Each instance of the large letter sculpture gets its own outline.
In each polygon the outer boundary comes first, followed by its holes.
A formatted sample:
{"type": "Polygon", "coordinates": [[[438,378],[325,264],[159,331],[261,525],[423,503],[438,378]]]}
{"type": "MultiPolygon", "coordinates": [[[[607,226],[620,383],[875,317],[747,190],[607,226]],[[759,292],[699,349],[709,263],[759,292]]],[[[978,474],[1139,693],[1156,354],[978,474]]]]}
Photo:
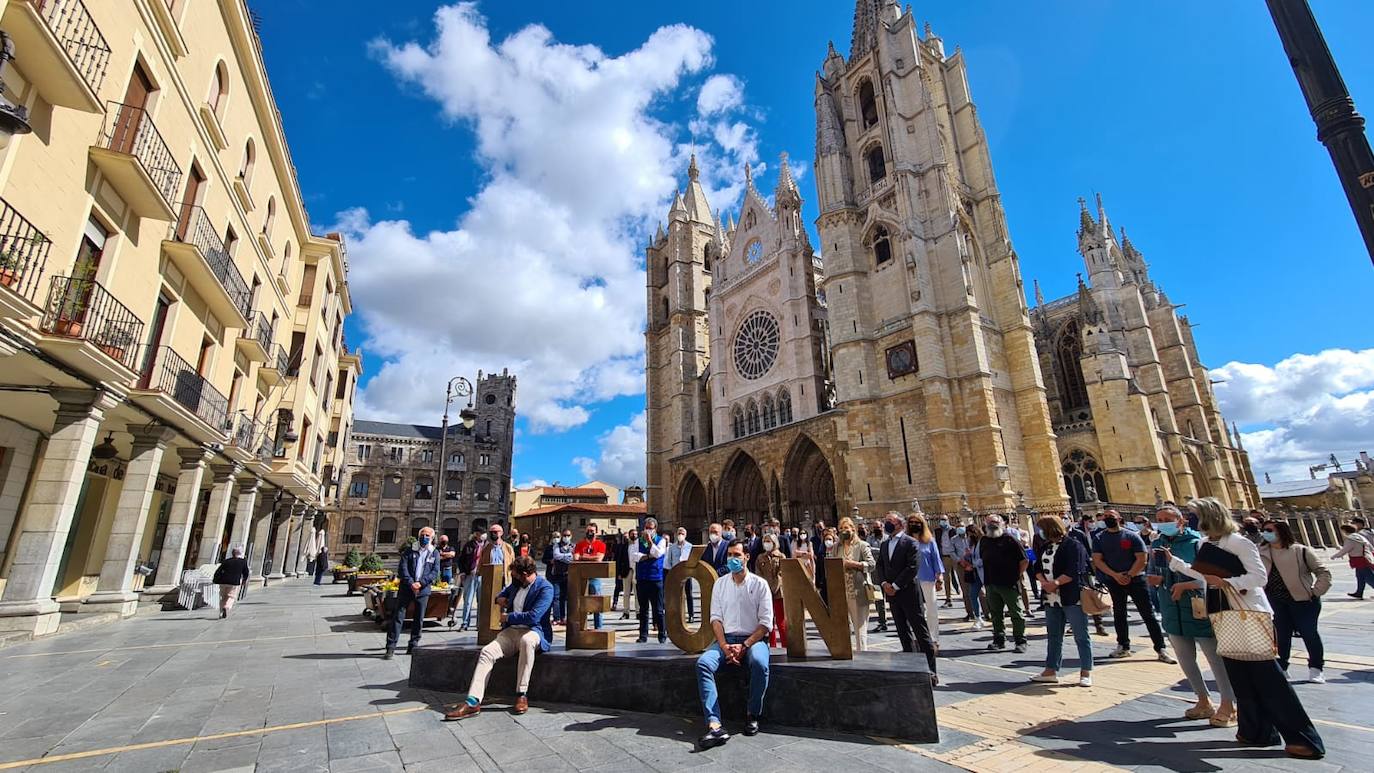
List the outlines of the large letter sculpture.
{"type": "Polygon", "coordinates": [[[667,574],[665,586],[666,624],[668,637],[676,647],[690,654],[702,652],[714,641],[714,633],[710,621],[710,613],[713,589],[717,574],[712,566],[700,561],[705,551],[705,546],[695,546],[691,550],[688,558],[675,565],[667,574]],[[685,582],[693,577],[701,587],[700,598],[701,626],[694,632],[688,630],[685,619],[685,582]]]}
{"type": "Polygon", "coordinates": [[[789,630],[787,653],[790,658],[804,658],[806,654],[805,620],[803,611],[812,617],[832,659],[852,659],[853,655],[844,579],[846,574],[842,558],[826,558],[826,566],[828,606],[821,598],[811,579],[807,576],[798,559],[783,559],[782,564],[782,591],[785,614],[789,630]]]}
{"type": "Polygon", "coordinates": [[[570,564],[568,578],[569,606],[566,630],[566,648],[570,650],[579,649],[613,651],[615,640],[614,632],[609,630],[590,630],[586,628],[587,616],[592,613],[603,613],[607,611],[607,598],[601,595],[589,595],[587,591],[589,580],[596,578],[610,579],[614,577],[614,562],[603,562],[577,561],[570,564]]]}
{"type": "Polygon", "coordinates": [[[500,618],[501,610],[496,606],[495,602],[499,594],[506,586],[506,569],[503,563],[487,563],[480,566],[481,588],[478,611],[477,644],[484,645],[494,640],[501,629],[500,618]]]}

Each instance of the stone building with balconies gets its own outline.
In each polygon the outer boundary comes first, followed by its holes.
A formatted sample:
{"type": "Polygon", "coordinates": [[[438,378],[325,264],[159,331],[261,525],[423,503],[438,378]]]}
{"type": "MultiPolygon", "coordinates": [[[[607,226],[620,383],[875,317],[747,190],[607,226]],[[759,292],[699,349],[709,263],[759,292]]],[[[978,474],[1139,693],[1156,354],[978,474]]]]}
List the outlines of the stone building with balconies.
{"type": "Polygon", "coordinates": [[[459,423],[449,426],[447,442],[441,443],[442,427],[362,420],[355,421],[340,459],[342,476],[337,519],[332,517],[327,541],[332,555],[341,555],[351,548],[388,557],[398,554],[405,541],[427,525],[456,542],[492,523],[506,522],[511,514],[510,488],[514,434],[516,377],[505,370],[500,374],[478,375],[471,408],[476,415],[471,430],[459,423]]]}
{"type": "Polygon", "coordinates": [[[50,634],[66,612],[133,614],[142,595],[159,598],[178,584],[184,569],[217,563],[230,544],[245,545],[254,577],[283,578],[304,565],[303,545],[335,488],[326,472],[347,433],[360,359],[343,345],[343,321],[351,310],[342,237],[313,234],[262,57],[260,41],[245,0],[0,1],[0,28],[13,42],[16,56],[2,65],[5,94],[25,113],[32,132],[19,131],[0,150],[0,366],[5,373],[0,412],[0,629],[50,634]]]}

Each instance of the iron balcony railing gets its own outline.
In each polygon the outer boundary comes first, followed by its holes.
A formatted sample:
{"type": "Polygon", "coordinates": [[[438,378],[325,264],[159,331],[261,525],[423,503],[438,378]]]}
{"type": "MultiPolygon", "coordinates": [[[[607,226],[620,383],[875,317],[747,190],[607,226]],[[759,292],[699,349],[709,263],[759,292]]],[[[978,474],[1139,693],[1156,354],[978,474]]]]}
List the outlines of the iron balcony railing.
{"type": "Polygon", "coordinates": [[[30,301],[34,300],[51,245],[51,240],[5,201],[0,198],[0,284],[30,301]]]}
{"type": "Polygon", "coordinates": [[[169,346],[150,347],[144,365],[144,372],[140,388],[159,391],[170,397],[213,428],[223,431],[227,428],[227,399],[169,346]]]}
{"type": "Polygon", "coordinates": [[[268,436],[267,427],[265,423],[252,417],[242,410],[235,415],[233,428],[231,432],[231,445],[248,452],[256,457],[259,462],[270,463],[272,449],[268,436]]]}
{"type": "Polygon", "coordinates": [[[52,33],[59,41],[73,64],[92,92],[98,95],[106,75],[112,51],[82,0],[36,0],[37,10],[52,33]]]}
{"type": "Polygon", "coordinates": [[[177,220],[173,225],[172,234],[173,240],[189,244],[197,248],[215,276],[234,304],[246,317],[250,317],[251,289],[237,268],[224,243],[204,209],[198,205],[183,204],[177,220]]]}
{"type": "Polygon", "coordinates": [[[172,152],[144,108],[111,101],[100,139],[100,146],[121,153],[130,155],[137,159],[169,207],[173,204],[182,176],[182,170],[174,159],[172,152]]]}
{"type": "Polygon", "coordinates": [[[289,359],[285,350],[280,344],[273,344],[268,347],[268,357],[266,362],[262,367],[274,369],[284,377],[289,366],[289,359]]]}
{"type": "Polygon", "coordinates": [[[101,285],[93,280],[62,276],[53,276],[40,328],[46,333],[90,342],[111,358],[131,371],[137,370],[139,344],[143,337],[144,323],[101,285]]]}
{"type": "Polygon", "coordinates": [[[273,344],[274,331],[270,322],[262,312],[253,312],[249,317],[249,326],[241,331],[240,338],[255,340],[270,354],[273,344]]]}

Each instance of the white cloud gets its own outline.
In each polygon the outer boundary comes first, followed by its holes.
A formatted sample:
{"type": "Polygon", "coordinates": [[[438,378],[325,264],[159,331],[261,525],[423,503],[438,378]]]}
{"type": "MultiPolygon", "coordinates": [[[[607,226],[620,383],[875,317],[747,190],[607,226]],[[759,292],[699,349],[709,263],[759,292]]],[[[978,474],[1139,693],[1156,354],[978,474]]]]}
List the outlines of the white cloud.
{"type": "Polygon", "coordinates": [[[718,74],[710,77],[703,84],[698,95],[697,105],[698,113],[704,117],[730,111],[743,105],[743,84],[738,78],[728,74],[718,74]]]}
{"type": "Polygon", "coordinates": [[[572,460],[586,479],[606,481],[621,488],[634,484],[643,485],[645,476],[646,413],[640,412],[634,416],[628,425],[619,425],[602,435],[597,441],[600,448],[599,458],[577,457],[572,460]]]}
{"type": "Polygon", "coordinates": [[[1361,451],[1374,449],[1374,348],[1360,351],[1333,349],[1313,354],[1294,354],[1274,365],[1232,362],[1210,372],[1213,379],[1224,382],[1214,386],[1223,415],[1253,429],[1242,432],[1242,441],[1251,456],[1252,469],[1260,482],[1267,471],[1274,481],[1307,478],[1309,466],[1324,462],[1333,452],[1343,464],[1352,461],[1361,451]]]}
{"type": "MultiPolygon", "coordinates": [[[[365,330],[364,348],[385,361],[361,394],[359,414],[381,419],[416,420],[439,413],[443,383],[454,374],[509,367],[519,378],[519,410],[536,432],[565,430],[585,424],[599,402],[643,392],[644,275],[640,266],[643,242],[664,216],[693,151],[715,202],[738,198],[742,164],[756,161],[756,140],[748,127],[731,132],[726,148],[710,134],[679,142],[681,129],[659,116],[664,101],[692,87],[691,80],[711,66],[711,37],[682,24],[660,28],[633,51],[612,57],[594,46],[560,44],[543,26],[531,25],[496,43],[473,3],[462,3],[437,10],[430,43],[373,41],[372,53],[399,79],[438,103],[447,118],[471,127],[486,182],[455,216],[455,229],[416,234],[406,219],[378,219],[361,209],[340,213],[337,227],[348,237],[351,267],[350,287],[365,330]]],[[[717,75],[707,79],[704,103],[717,111],[736,110],[743,99],[738,78],[717,75]]]]}

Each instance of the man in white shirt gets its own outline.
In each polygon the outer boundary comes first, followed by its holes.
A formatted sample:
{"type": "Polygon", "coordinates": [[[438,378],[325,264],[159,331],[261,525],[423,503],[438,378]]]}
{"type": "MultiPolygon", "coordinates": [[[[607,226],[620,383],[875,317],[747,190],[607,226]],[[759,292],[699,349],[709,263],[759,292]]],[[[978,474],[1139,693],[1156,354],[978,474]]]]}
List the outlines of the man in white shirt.
{"type": "MultiPolygon", "coordinates": [[[[664,565],[665,574],[678,564],[688,559],[694,546],[687,538],[686,528],[678,527],[675,540],[669,545],[664,565]]],[[[689,624],[695,620],[693,590],[692,581],[689,577],[684,583],[684,590],[689,624]]]]}
{"type": "Polygon", "coordinates": [[[747,553],[743,540],[732,540],[727,547],[727,574],[717,579],[713,590],[710,619],[716,642],[698,658],[697,669],[700,695],[707,723],[707,732],[698,742],[703,751],[723,744],[730,738],[722,725],[716,678],[716,673],[722,665],[746,665],[749,670],[749,695],[745,736],[757,735],[769,676],[769,651],[766,641],[773,624],[772,594],[767,581],[747,570],[747,553]]]}

